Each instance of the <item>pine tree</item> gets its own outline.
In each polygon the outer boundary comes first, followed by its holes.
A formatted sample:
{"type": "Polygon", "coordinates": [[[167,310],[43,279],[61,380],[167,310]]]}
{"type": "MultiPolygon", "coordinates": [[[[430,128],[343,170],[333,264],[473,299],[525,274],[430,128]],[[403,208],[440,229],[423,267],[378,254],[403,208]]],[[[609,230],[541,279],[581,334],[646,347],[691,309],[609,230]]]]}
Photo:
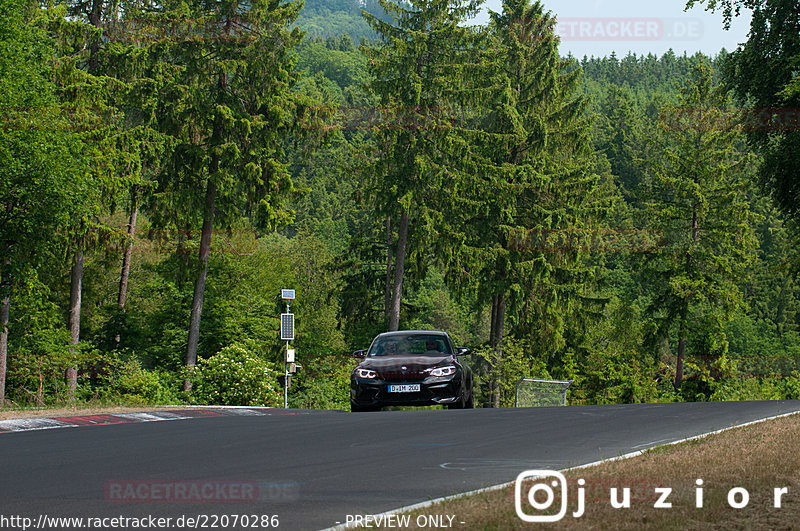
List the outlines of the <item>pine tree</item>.
{"type": "Polygon", "coordinates": [[[533,344],[544,345],[553,360],[563,351],[568,320],[581,313],[591,285],[591,269],[584,264],[582,248],[557,243],[590,229],[609,207],[592,169],[592,154],[589,141],[591,127],[585,112],[586,98],[580,95],[580,71],[559,56],[554,17],[538,2],[506,0],[501,13],[491,13],[491,38],[484,61],[484,79],[490,80],[482,106],[489,111],[479,120],[472,178],[462,181],[459,193],[453,193],[453,233],[446,239],[457,249],[450,258],[448,279],[456,283],[476,283],[482,300],[492,302],[490,345],[495,349],[493,402],[499,405],[498,381],[502,357],[502,342],[507,329],[518,338],[534,340],[533,344]],[[506,315],[510,315],[510,326],[506,326],[506,315]]]}
{"type": "MultiPolygon", "coordinates": [[[[381,6],[395,18],[388,23],[373,15],[363,14],[379,36],[379,44],[364,49],[369,60],[369,70],[373,77],[369,87],[385,114],[376,129],[381,152],[373,170],[371,189],[377,210],[398,225],[389,311],[389,330],[397,330],[399,325],[403,285],[410,240],[415,229],[418,233],[411,241],[424,242],[442,225],[442,191],[453,177],[447,161],[452,159],[459,143],[453,123],[456,110],[466,97],[464,81],[470,71],[468,54],[474,42],[474,31],[464,26],[465,22],[476,13],[480,2],[476,0],[412,0],[408,2],[381,1],[381,6]]],[[[391,235],[391,223],[387,223],[387,234],[391,235]]]]}
{"type": "Polygon", "coordinates": [[[709,10],[722,10],[725,29],[729,28],[733,17],[738,16],[742,8],[752,11],[748,40],[728,56],[723,66],[723,78],[734,91],[739,100],[757,108],[756,125],[747,132],[748,144],[764,158],[759,167],[760,177],[782,210],[796,221],[800,220],[800,133],[797,129],[796,118],[797,109],[800,105],[800,84],[797,73],[800,62],[800,4],[795,0],[687,0],[687,8],[704,3],[709,10]]]}
{"type": "Polygon", "coordinates": [[[742,172],[747,160],[735,147],[739,132],[734,124],[726,119],[727,92],[713,84],[709,65],[702,60],[695,65],[685,85],[680,90],[681,108],[665,108],[660,126],[660,155],[649,164],[644,214],[654,230],[662,235],[662,246],[646,257],[645,284],[650,289],[651,306],[648,310],[658,324],[658,334],[662,337],[677,336],[677,356],[674,383],[679,389],[683,381],[689,335],[694,334],[706,355],[716,359],[728,352],[723,326],[731,311],[742,305],[742,295],[737,285],[754,256],[752,217],[744,190],[742,172]]]}
{"type": "MultiPolygon", "coordinates": [[[[159,13],[141,11],[142,23],[147,30],[163,36],[148,49],[152,60],[170,73],[170,80],[161,92],[158,128],[169,136],[174,148],[157,177],[157,186],[150,207],[152,221],[157,228],[176,228],[186,231],[201,224],[200,241],[189,327],[185,364],[190,368],[195,367],[200,340],[200,325],[214,227],[227,229],[244,222],[269,230],[292,219],[292,212],[282,209],[282,202],[295,191],[284,158],[282,143],[286,135],[313,113],[305,98],[290,91],[297,75],[292,71],[292,50],[302,39],[300,29],[289,29],[301,7],[300,3],[284,3],[280,0],[259,0],[243,4],[235,1],[209,2],[167,2],[159,13]]],[[[183,386],[189,391],[192,384],[187,380],[183,386]]]]}
{"type": "Polygon", "coordinates": [[[642,134],[641,127],[628,91],[612,84],[609,88],[607,96],[600,106],[600,125],[597,137],[597,148],[605,153],[611,165],[612,173],[617,176],[618,181],[629,196],[634,192],[641,179],[641,172],[636,161],[636,141],[642,134]]]}
{"type": "MultiPolygon", "coordinates": [[[[89,19],[96,19],[98,12],[102,15],[98,22],[106,37],[95,53],[96,70],[124,84],[124,90],[118,90],[115,94],[115,103],[122,117],[120,126],[114,140],[118,150],[128,156],[123,167],[128,176],[127,193],[119,193],[118,201],[127,203],[128,222],[121,263],[117,294],[117,307],[120,315],[125,311],[138,217],[141,205],[147,203],[153,184],[153,176],[157,174],[170,148],[169,136],[158,130],[157,111],[162,91],[168,84],[171,78],[169,70],[150,56],[151,42],[136,30],[137,23],[141,22],[142,11],[148,5],[146,0],[115,0],[111,1],[93,0],[90,5],[79,1],[74,4],[71,11],[76,14],[89,9],[89,19]]],[[[119,332],[122,316],[118,315],[114,343],[118,348],[122,339],[119,332]]]]}
{"type": "Polygon", "coordinates": [[[57,7],[46,25],[57,43],[58,55],[54,62],[54,79],[60,99],[69,109],[74,127],[81,131],[82,153],[89,162],[94,194],[91,199],[87,197],[82,209],[75,210],[70,229],[70,293],[68,322],[73,363],[66,370],[67,391],[73,399],[77,386],[80,343],[84,263],[87,253],[120,236],[116,230],[102,221],[101,216],[112,208],[119,197],[139,177],[130,169],[137,165],[137,156],[120,140],[124,137],[123,114],[119,108],[119,95],[126,91],[125,83],[116,78],[115,73],[104,71],[100,63],[104,27],[119,13],[119,4],[96,0],[88,2],[68,2],[57,7]]]}

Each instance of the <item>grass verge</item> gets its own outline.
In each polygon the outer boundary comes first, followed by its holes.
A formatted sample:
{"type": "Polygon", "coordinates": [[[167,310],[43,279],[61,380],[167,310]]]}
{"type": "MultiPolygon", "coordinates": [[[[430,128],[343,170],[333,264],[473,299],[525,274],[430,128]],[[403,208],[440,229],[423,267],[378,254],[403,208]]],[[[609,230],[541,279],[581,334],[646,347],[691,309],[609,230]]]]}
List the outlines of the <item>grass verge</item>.
{"type": "MultiPolygon", "coordinates": [[[[654,448],[639,456],[564,473],[567,480],[567,514],[561,521],[544,525],[549,529],[589,529],[618,530],[660,529],[671,530],[696,529],[800,529],[800,415],[792,415],[712,435],[680,444],[654,448]],[[630,507],[614,508],[610,504],[611,489],[617,489],[617,500],[623,501],[626,487],[630,496],[630,507]],[[584,512],[579,518],[572,515],[579,510],[579,479],[583,480],[584,512]],[[668,508],[654,508],[666,488],[671,489],[665,502],[672,505],[668,508]],[[787,490],[780,498],[780,507],[775,506],[775,488],[787,490]],[[744,508],[731,507],[743,503],[743,491],[734,489],[746,489],[749,500],[744,508]],[[698,496],[703,499],[698,508],[698,496]]],[[[453,528],[495,530],[527,529],[536,525],[523,522],[515,513],[515,489],[512,485],[502,489],[440,503],[407,514],[409,524],[405,529],[429,529],[431,523],[453,516],[453,528]]],[[[555,513],[562,502],[557,493],[550,512],[555,513]]],[[[528,514],[539,515],[526,501],[522,505],[528,514]]],[[[544,503],[546,493],[542,491],[534,497],[537,502],[544,503]]],[[[523,493],[529,492],[532,482],[524,485],[523,493]]]]}

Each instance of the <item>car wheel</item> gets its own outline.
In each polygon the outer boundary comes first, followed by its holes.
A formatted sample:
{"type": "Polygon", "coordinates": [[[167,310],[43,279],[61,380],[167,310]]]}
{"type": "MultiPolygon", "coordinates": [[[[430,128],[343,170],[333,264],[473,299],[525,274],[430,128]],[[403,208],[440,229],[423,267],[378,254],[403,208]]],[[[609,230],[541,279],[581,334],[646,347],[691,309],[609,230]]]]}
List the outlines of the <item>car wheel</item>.
{"type": "Polygon", "coordinates": [[[474,407],[474,392],[470,392],[470,394],[468,400],[466,401],[465,408],[469,409],[473,409],[474,407]]]}
{"type": "Polygon", "coordinates": [[[448,405],[448,409],[464,409],[466,406],[466,401],[463,395],[462,395],[457,402],[448,405]]]}

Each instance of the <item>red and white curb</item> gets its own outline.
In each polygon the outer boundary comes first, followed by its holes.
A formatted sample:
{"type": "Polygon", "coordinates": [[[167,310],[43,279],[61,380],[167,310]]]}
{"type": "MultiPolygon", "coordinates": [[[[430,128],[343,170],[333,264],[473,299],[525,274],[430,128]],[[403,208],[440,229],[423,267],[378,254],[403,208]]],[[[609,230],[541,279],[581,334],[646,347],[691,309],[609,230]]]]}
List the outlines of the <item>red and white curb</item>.
{"type": "Polygon", "coordinates": [[[197,418],[227,416],[257,416],[290,415],[299,413],[280,409],[271,408],[229,407],[200,407],[158,411],[108,414],[96,414],[81,416],[73,416],[50,418],[31,418],[0,420],[0,433],[6,433],[48,429],[133,423],[173,420],[183,420],[197,418]]]}

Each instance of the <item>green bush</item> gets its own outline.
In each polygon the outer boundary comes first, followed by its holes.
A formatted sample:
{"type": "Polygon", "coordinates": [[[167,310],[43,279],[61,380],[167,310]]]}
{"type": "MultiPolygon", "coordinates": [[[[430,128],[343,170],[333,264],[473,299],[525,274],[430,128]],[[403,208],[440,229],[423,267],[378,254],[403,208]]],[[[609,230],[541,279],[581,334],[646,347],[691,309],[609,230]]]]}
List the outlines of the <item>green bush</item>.
{"type": "Polygon", "coordinates": [[[352,359],[340,357],[321,357],[305,362],[304,366],[293,378],[289,394],[289,406],[295,408],[343,410],[350,410],[350,372],[355,364],[352,359]]]}
{"type": "Polygon", "coordinates": [[[349,377],[336,376],[334,377],[319,377],[305,378],[301,389],[290,397],[289,403],[290,407],[296,408],[341,410],[349,410],[350,405],[349,398],[349,391],[350,381],[349,377]]]}
{"type": "Polygon", "coordinates": [[[197,365],[189,377],[193,384],[190,399],[194,404],[215,405],[264,406],[278,406],[281,402],[281,392],[277,379],[279,373],[273,364],[258,357],[239,344],[233,344],[223,348],[215,355],[206,359],[199,359],[197,365]]]}
{"type": "Polygon", "coordinates": [[[113,373],[109,390],[112,398],[119,399],[125,402],[140,404],[173,404],[179,401],[173,390],[168,374],[143,369],[137,360],[130,360],[122,363],[113,373]]]}
{"type": "Polygon", "coordinates": [[[502,360],[499,364],[496,349],[484,345],[473,350],[473,356],[467,360],[473,370],[474,376],[474,387],[476,407],[484,407],[490,404],[492,398],[490,390],[492,380],[496,377],[499,385],[500,407],[513,407],[515,399],[515,387],[519,379],[525,377],[552,379],[543,360],[537,357],[535,352],[527,342],[510,337],[503,339],[502,360]],[[498,374],[493,373],[492,367],[497,367],[498,374]]]}
{"type": "Polygon", "coordinates": [[[764,379],[753,377],[743,377],[736,379],[730,379],[720,382],[710,399],[713,401],[735,401],[758,400],[778,400],[784,398],[784,391],[778,380],[764,379]]]}
{"type": "Polygon", "coordinates": [[[784,399],[795,400],[800,399],[800,374],[796,371],[793,372],[791,377],[781,379],[779,383],[782,389],[784,399]]]}

